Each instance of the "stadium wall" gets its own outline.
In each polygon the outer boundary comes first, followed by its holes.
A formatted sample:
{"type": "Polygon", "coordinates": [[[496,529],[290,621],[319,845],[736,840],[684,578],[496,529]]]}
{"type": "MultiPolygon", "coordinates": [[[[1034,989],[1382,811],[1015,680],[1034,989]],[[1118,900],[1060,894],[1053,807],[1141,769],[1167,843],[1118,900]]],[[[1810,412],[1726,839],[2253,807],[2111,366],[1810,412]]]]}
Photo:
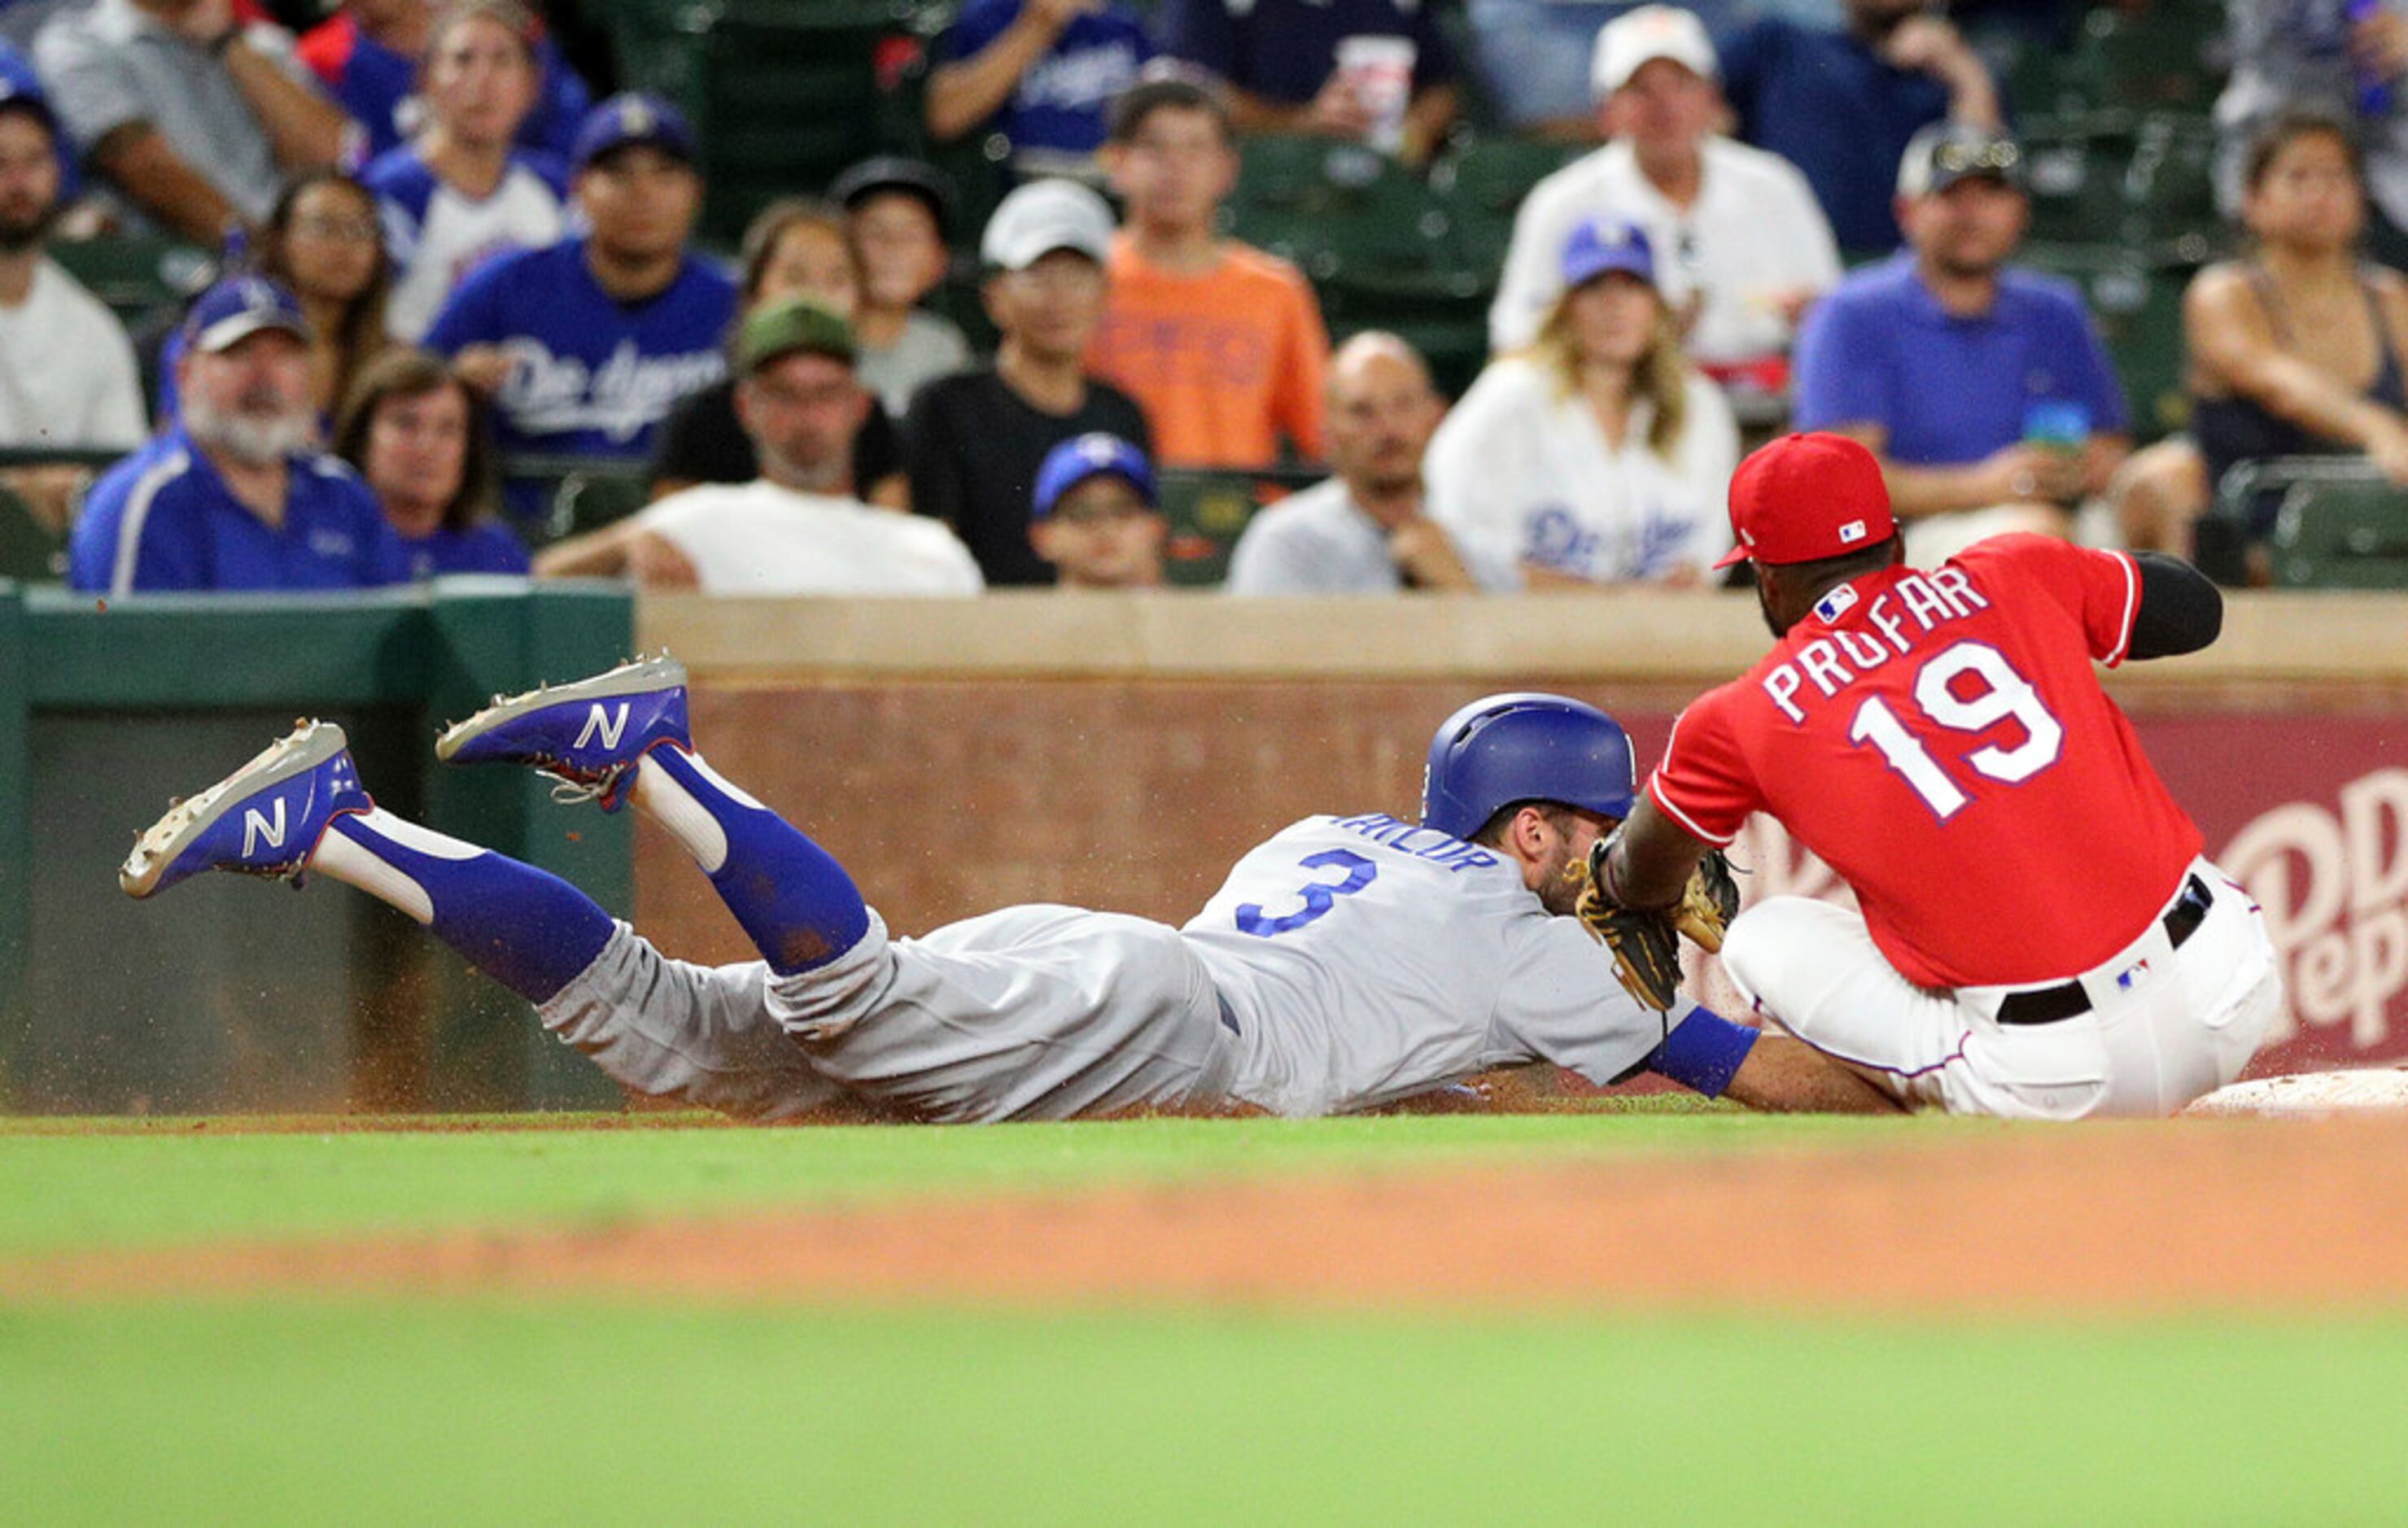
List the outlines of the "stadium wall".
{"type": "Polygon", "coordinates": [[[0,1110],[22,1113],[204,1113],[267,1109],[610,1106],[620,1095],[604,1077],[544,1035],[524,1007],[466,970],[404,920],[345,891],[299,896],[223,876],[206,877],[148,904],[131,903],[114,885],[116,864],[173,795],[193,793],[236,766],[306,714],[341,721],[380,804],[572,878],[618,912],[632,906],[630,839],[623,820],[567,821],[524,771],[438,769],[430,748],[437,727],[502,692],[616,663],[632,646],[632,599],[618,589],[534,587],[514,579],[445,579],[431,587],[343,596],[156,597],[115,603],[0,583],[0,1110]]]}

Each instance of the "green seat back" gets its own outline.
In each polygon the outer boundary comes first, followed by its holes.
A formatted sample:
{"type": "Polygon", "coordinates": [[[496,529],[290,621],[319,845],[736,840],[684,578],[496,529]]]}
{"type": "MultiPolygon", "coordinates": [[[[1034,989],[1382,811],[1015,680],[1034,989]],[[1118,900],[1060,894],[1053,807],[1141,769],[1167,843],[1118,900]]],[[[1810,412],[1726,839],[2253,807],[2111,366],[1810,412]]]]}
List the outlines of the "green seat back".
{"type": "Polygon", "coordinates": [[[2296,482],[2285,491],[2270,542],[2276,584],[2291,588],[2377,590],[2408,590],[2408,493],[2369,472],[2362,476],[2322,478],[2296,482]]]}
{"type": "Polygon", "coordinates": [[[1167,580],[1176,587],[1211,587],[1225,581],[1230,553],[1252,516],[1261,507],[1318,478],[1312,473],[1227,471],[1188,468],[1167,468],[1157,473],[1158,499],[1169,529],[1165,560],[1167,580]]]}

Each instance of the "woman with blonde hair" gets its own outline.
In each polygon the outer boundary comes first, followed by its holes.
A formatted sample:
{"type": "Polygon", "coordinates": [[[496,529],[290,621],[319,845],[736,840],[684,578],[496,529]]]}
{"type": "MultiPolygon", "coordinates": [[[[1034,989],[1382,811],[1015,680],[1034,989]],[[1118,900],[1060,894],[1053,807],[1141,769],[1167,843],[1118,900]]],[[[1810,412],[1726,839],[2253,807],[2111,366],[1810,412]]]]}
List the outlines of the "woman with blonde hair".
{"type": "Polygon", "coordinates": [[[1564,287],[1529,348],[1493,361],[1439,427],[1424,467],[1431,516],[1455,537],[1517,563],[1531,589],[1581,588],[1623,582],[1701,585],[1729,541],[1725,494],[1739,454],[1736,424],[1720,393],[1683,355],[1674,317],[1656,285],[1652,250],[1644,231],[1633,225],[1595,220],[1575,229],[1563,254],[1564,287]]]}

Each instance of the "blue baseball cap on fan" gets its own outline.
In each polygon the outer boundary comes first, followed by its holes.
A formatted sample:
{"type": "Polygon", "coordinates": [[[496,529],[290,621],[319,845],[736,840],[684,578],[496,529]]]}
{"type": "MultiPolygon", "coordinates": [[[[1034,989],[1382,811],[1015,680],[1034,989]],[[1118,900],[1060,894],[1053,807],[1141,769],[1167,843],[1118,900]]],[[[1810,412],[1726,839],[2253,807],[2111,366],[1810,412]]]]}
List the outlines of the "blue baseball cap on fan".
{"type": "Polygon", "coordinates": [[[607,98],[585,116],[576,135],[571,154],[573,169],[581,172],[596,160],[619,149],[633,145],[652,146],[689,164],[694,161],[695,147],[693,132],[682,113],[662,97],[643,93],[625,93],[607,98]]]}
{"type": "Polygon", "coordinates": [[[221,280],[195,301],[183,324],[184,346],[193,352],[220,353],[255,334],[271,328],[284,331],[306,344],[312,339],[312,331],[296,297],[283,284],[264,276],[246,275],[221,280]]]}
{"type": "Polygon", "coordinates": [[[1096,476],[1114,475],[1127,479],[1150,507],[1157,504],[1154,475],[1145,454],[1129,441],[1107,433],[1094,432],[1056,444],[1043,460],[1036,479],[1033,507],[1036,518],[1050,516],[1060,499],[1081,484],[1096,476]]]}
{"type": "Polygon", "coordinates": [[[58,134],[58,122],[53,109],[36,77],[11,53],[0,50],[0,111],[17,111],[34,118],[55,138],[58,134]]]}
{"type": "Polygon", "coordinates": [[[1618,271],[1633,275],[1652,286],[1656,284],[1651,243],[1644,230],[1635,224],[1610,220],[1588,220],[1576,227],[1568,240],[1560,263],[1566,291],[1572,290],[1600,276],[1618,271]]]}

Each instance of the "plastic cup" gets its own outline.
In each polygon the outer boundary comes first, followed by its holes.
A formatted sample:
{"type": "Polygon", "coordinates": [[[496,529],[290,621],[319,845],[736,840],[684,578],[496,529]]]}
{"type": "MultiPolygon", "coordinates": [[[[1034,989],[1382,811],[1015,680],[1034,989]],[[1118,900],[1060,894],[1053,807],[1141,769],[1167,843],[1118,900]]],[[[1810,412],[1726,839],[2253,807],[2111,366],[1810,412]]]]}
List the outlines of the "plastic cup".
{"type": "Polygon", "coordinates": [[[1380,151],[1393,155],[1399,150],[1418,48],[1411,38],[1392,36],[1358,35],[1340,39],[1335,53],[1337,71],[1370,115],[1366,141],[1380,151]]]}

